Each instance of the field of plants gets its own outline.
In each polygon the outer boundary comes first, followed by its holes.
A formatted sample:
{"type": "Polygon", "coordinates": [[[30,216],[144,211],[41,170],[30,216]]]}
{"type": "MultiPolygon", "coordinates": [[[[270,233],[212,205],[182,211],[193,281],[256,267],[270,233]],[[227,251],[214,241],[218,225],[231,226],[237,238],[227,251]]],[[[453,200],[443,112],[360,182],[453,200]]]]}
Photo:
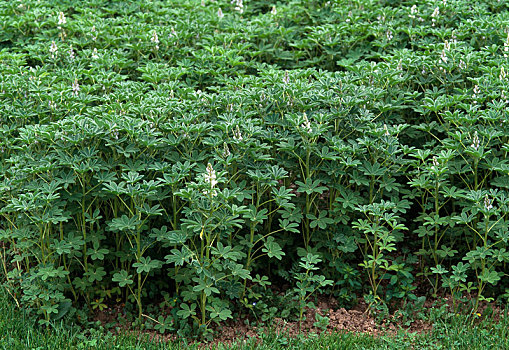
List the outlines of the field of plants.
{"type": "Polygon", "coordinates": [[[502,309],[509,299],[509,1],[429,0],[425,1],[367,0],[336,1],[196,0],[113,1],[103,0],[21,0],[0,2],[0,279],[11,300],[47,325],[59,321],[81,325],[104,316],[105,322],[174,336],[211,338],[218,326],[235,323],[258,325],[286,321],[323,330],[330,329],[331,315],[341,309],[361,308],[378,320],[394,318],[407,327],[425,304],[445,298],[451,310],[480,316],[488,303],[502,309]]]}

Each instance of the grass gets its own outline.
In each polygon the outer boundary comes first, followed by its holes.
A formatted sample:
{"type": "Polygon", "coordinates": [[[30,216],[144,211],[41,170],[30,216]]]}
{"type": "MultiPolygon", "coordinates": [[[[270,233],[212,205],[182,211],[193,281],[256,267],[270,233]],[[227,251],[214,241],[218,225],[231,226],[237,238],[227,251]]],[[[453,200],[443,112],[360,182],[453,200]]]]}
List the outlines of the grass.
{"type": "MultiPolygon", "coordinates": [[[[435,325],[429,334],[417,334],[401,332],[396,335],[386,335],[376,338],[367,334],[340,333],[291,338],[284,334],[277,335],[273,332],[260,334],[260,343],[251,340],[244,343],[231,346],[221,344],[210,348],[219,350],[226,349],[313,349],[467,349],[509,349],[509,318],[507,313],[496,323],[491,316],[482,320],[473,327],[470,319],[464,316],[454,315],[432,309],[429,314],[429,320],[435,325]]],[[[203,344],[188,345],[184,342],[176,343],[150,341],[147,335],[138,336],[134,334],[115,336],[100,329],[82,330],[75,326],[66,326],[58,322],[47,328],[38,326],[37,321],[29,316],[25,310],[17,308],[2,289],[0,295],[0,349],[19,350],[31,349],[36,350],[50,349],[54,350],[65,349],[187,349],[203,348],[203,344]]]]}

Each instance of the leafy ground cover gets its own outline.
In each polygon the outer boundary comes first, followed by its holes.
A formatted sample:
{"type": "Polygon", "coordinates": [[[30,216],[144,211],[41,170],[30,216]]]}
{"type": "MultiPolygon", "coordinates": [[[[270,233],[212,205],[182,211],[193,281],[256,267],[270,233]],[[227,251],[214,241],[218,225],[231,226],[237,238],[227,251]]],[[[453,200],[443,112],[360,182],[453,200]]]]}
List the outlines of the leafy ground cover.
{"type": "Polygon", "coordinates": [[[508,97],[509,14],[507,1],[286,1],[129,1],[0,1],[0,214],[0,250],[5,289],[13,300],[48,326],[62,320],[88,327],[90,320],[104,317],[105,324],[135,327],[166,334],[212,338],[214,331],[232,320],[257,326],[281,320],[326,330],[341,310],[363,307],[377,324],[397,316],[405,327],[413,323],[419,310],[439,297],[448,296],[451,310],[476,315],[488,302],[507,303],[509,292],[508,268],[509,152],[508,97]],[[318,306],[325,296],[334,300],[323,309],[318,306]]]}

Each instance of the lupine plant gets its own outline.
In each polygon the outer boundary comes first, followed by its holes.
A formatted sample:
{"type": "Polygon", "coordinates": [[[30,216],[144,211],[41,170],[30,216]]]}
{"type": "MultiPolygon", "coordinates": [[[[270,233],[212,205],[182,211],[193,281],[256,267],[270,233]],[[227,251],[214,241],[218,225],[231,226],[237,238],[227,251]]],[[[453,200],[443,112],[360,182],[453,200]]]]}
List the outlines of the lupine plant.
{"type": "Polygon", "coordinates": [[[507,225],[509,126],[509,38],[507,1],[408,1],[404,2],[342,1],[189,0],[120,2],[23,0],[0,3],[0,258],[5,289],[20,305],[35,311],[43,324],[87,310],[91,312],[126,303],[141,327],[144,320],[157,320],[160,331],[176,326],[208,335],[212,324],[248,315],[267,321],[277,314],[279,287],[297,291],[298,317],[301,321],[311,296],[319,292],[335,295],[342,304],[352,304],[364,296],[381,309],[415,300],[417,283],[428,286],[427,295],[437,297],[449,293],[455,298],[473,298],[472,310],[477,310],[480,301],[507,298],[509,261],[507,225]],[[171,315],[154,315],[151,306],[167,295],[176,301],[171,315]],[[313,272],[320,261],[320,275],[313,272]]]}

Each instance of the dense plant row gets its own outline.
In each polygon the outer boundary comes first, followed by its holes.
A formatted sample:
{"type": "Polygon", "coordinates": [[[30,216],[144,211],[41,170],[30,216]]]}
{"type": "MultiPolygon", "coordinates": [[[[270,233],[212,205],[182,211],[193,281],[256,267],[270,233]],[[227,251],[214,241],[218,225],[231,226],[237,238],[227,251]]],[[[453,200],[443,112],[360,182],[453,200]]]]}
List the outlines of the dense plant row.
{"type": "Polygon", "coordinates": [[[49,0],[0,3],[1,203],[1,256],[9,292],[24,304],[40,312],[43,322],[64,316],[74,304],[101,309],[121,299],[134,305],[141,320],[148,300],[166,300],[165,306],[177,305],[172,314],[157,320],[159,330],[201,326],[248,313],[264,320],[294,311],[300,318],[318,290],[331,294],[347,306],[363,296],[371,305],[416,301],[418,284],[434,296],[448,292],[457,297],[475,294],[475,300],[508,296],[508,140],[509,56],[508,2],[429,1],[425,2],[309,1],[157,1],[149,2],[67,1],[55,3],[49,0]],[[270,285],[288,284],[283,302],[270,285]]]}

